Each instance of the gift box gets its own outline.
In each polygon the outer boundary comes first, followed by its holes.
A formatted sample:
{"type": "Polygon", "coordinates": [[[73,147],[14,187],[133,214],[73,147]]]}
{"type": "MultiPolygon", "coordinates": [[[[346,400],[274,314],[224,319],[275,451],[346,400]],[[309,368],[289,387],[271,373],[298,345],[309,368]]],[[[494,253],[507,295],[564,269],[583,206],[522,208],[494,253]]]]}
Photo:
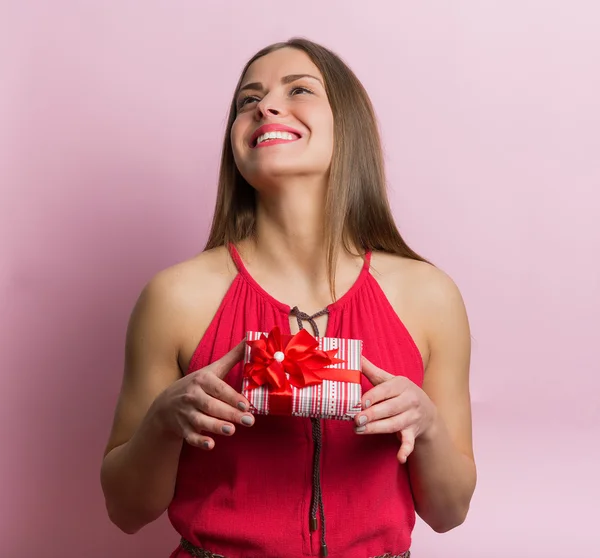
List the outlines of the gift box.
{"type": "Polygon", "coordinates": [[[282,334],[277,327],[270,332],[247,332],[242,392],[250,403],[254,412],[261,414],[286,415],[344,420],[352,420],[361,410],[361,364],[362,340],[323,337],[316,338],[304,329],[293,335],[282,334]]]}

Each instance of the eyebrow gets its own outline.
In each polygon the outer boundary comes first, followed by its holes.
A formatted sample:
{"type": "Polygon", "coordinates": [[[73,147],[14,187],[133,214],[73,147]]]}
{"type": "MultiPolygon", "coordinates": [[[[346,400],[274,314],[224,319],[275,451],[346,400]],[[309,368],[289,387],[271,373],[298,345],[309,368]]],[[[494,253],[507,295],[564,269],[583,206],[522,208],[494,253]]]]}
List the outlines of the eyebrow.
{"type": "MultiPolygon", "coordinates": [[[[318,81],[324,87],[322,80],[315,76],[308,74],[293,74],[285,76],[281,79],[281,84],[288,84],[299,80],[303,78],[309,78],[318,81]]],[[[238,94],[243,91],[248,90],[264,91],[263,83],[257,82],[252,82],[245,85],[239,88],[238,94]]]]}

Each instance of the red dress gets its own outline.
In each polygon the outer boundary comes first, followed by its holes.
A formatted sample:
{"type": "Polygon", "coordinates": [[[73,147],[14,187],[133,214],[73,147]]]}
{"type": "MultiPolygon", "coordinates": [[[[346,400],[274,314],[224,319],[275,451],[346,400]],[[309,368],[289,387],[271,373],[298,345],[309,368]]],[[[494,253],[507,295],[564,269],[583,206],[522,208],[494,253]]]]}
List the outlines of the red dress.
{"type": "MultiPolygon", "coordinates": [[[[323,521],[313,533],[309,525],[314,484],[313,465],[314,447],[310,418],[255,415],[255,424],[250,428],[239,426],[232,437],[218,436],[214,450],[209,452],[184,444],[180,459],[175,494],[168,511],[173,526],[184,539],[193,545],[226,558],[293,558],[320,555],[323,521]]],[[[395,435],[356,435],[352,421],[323,420],[319,475],[329,558],[366,558],[386,553],[401,554],[410,548],[415,513],[407,469],[397,461],[399,442],[395,435]]],[[[368,252],[361,274],[348,292],[328,307],[329,315],[325,336],[363,339],[363,355],[376,365],[393,374],[406,376],[421,387],[423,379],[423,363],[416,345],[369,270],[370,256],[368,252]]],[[[230,251],[239,271],[191,359],[188,373],[204,367],[229,351],[250,331],[268,331],[278,325],[283,333],[290,333],[289,319],[291,308],[275,299],[260,287],[247,271],[236,249],[231,245],[230,251]]],[[[242,365],[237,364],[225,380],[240,392],[242,382],[242,365]]],[[[170,558],[187,558],[192,555],[179,545],[170,558]]],[[[362,386],[363,392],[373,387],[363,375],[362,386]]]]}

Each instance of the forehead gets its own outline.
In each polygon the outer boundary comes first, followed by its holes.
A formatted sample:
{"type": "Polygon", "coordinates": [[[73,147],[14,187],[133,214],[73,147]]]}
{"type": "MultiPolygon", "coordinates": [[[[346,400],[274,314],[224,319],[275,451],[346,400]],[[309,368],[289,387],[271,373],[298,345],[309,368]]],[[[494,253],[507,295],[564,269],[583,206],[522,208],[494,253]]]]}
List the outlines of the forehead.
{"type": "Polygon", "coordinates": [[[242,86],[246,83],[253,82],[267,83],[280,81],[282,77],[293,74],[309,74],[319,78],[324,79],[317,67],[308,56],[305,52],[294,48],[283,48],[264,56],[253,62],[246,72],[242,81],[242,86]]]}

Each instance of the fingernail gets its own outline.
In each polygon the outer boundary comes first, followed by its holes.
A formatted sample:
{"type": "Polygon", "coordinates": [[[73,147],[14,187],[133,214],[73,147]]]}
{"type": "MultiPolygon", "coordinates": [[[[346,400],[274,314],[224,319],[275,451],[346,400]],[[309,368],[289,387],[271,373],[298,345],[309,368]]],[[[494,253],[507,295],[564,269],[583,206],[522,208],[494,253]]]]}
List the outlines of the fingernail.
{"type": "Polygon", "coordinates": [[[245,412],[247,408],[246,409],[246,404],[244,402],[240,402],[237,404],[237,408],[242,411],[245,412]]]}
{"type": "Polygon", "coordinates": [[[226,434],[228,434],[232,433],[233,429],[232,427],[228,425],[224,425],[223,427],[222,425],[222,432],[226,434]]]}
{"type": "Polygon", "coordinates": [[[253,425],[254,421],[253,417],[246,415],[247,416],[243,416],[241,420],[242,424],[249,426],[253,425]]]}
{"type": "Polygon", "coordinates": [[[355,430],[356,433],[361,433],[365,431],[366,430],[366,426],[358,426],[360,427],[356,427],[355,430]]]}
{"type": "Polygon", "coordinates": [[[360,417],[358,422],[360,426],[361,425],[365,425],[367,422],[367,417],[363,415],[363,416],[360,417]]]}
{"type": "Polygon", "coordinates": [[[210,448],[210,442],[206,441],[205,440],[202,444],[203,448],[208,449],[210,448]]]}
{"type": "Polygon", "coordinates": [[[364,407],[366,409],[370,407],[371,405],[371,401],[367,399],[365,402],[364,407]]]}

